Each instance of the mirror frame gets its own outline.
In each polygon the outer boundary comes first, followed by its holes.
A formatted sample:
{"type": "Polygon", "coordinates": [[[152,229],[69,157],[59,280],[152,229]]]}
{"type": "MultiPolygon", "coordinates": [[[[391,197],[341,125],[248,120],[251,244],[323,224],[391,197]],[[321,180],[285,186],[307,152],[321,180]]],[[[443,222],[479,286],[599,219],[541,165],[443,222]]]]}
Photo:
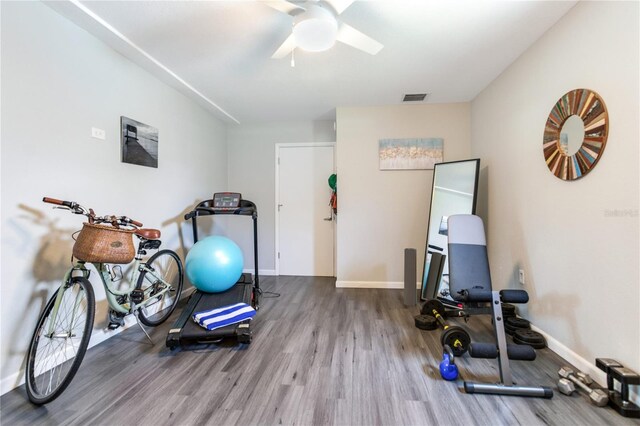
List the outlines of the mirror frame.
{"type": "Polygon", "coordinates": [[[597,93],[591,90],[580,88],[568,92],[559,99],[549,114],[545,127],[543,141],[543,154],[548,168],[557,178],[568,181],[579,179],[589,173],[599,161],[604,151],[608,136],[609,120],[605,103],[597,93]],[[578,151],[571,155],[565,154],[560,145],[560,134],[565,121],[574,115],[581,117],[585,129],[583,141],[578,151]]]}
{"type": "MultiPolygon", "coordinates": [[[[436,179],[439,166],[445,166],[458,163],[475,163],[474,185],[471,209],[471,212],[463,212],[465,213],[476,214],[476,208],[478,196],[478,189],[480,169],[480,158],[438,163],[434,165],[429,211],[429,215],[427,225],[425,251],[423,263],[423,270],[420,294],[420,301],[437,298],[442,281],[444,265],[438,265],[438,271],[433,271],[434,276],[429,277],[430,268],[427,268],[427,262],[429,254],[434,252],[439,252],[435,246],[430,246],[429,239],[430,226],[431,222],[434,202],[436,179]]],[[[449,214],[460,214],[460,212],[452,212],[449,214]]],[[[448,259],[444,259],[444,262],[448,262],[448,259]]],[[[428,265],[431,266],[431,261],[428,265]]]]}

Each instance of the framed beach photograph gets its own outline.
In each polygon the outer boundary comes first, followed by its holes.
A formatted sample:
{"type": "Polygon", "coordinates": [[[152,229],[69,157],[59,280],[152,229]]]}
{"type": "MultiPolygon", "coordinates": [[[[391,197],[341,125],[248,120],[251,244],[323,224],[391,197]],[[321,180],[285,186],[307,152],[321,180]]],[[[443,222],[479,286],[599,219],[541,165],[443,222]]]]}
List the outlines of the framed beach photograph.
{"type": "Polygon", "coordinates": [[[121,162],[156,168],[158,167],[158,129],[121,115],[121,162]]]}
{"type": "Polygon", "coordinates": [[[379,166],[380,170],[414,170],[433,169],[435,164],[443,161],[443,138],[408,138],[406,139],[379,139],[379,166]]]}

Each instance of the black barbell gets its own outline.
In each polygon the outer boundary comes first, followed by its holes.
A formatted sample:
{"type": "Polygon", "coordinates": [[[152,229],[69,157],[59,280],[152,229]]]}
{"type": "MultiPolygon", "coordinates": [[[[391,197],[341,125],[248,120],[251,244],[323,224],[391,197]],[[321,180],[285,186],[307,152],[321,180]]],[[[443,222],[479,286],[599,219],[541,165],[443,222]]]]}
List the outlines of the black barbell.
{"type": "Polygon", "coordinates": [[[440,340],[442,345],[448,345],[451,349],[455,357],[458,357],[466,353],[471,342],[471,338],[466,330],[459,326],[449,325],[444,318],[445,308],[443,304],[440,301],[431,299],[424,303],[421,309],[421,315],[432,316],[443,329],[440,340]]]}

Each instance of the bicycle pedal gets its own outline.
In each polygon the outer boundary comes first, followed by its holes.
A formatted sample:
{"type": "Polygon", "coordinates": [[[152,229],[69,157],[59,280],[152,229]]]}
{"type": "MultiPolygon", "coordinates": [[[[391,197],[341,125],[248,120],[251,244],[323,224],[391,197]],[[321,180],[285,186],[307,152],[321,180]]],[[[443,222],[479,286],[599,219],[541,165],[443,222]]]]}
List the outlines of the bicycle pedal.
{"type": "Polygon", "coordinates": [[[112,322],[109,322],[108,327],[109,330],[115,330],[122,326],[124,324],[112,322]]]}
{"type": "Polygon", "coordinates": [[[109,323],[108,324],[108,329],[110,330],[114,330],[124,325],[125,323],[124,319],[125,315],[125,314],[109,309],[108,314],[109,323]]]}

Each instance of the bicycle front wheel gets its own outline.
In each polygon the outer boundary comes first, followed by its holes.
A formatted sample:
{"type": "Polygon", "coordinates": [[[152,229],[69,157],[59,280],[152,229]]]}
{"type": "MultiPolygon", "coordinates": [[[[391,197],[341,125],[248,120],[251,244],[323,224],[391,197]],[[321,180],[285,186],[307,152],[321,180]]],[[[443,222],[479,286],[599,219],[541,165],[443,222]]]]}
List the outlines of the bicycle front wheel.
{"type": "Polygon", "coordinates": [[[95,303],[94,293],[90,282],[82,277],[72,277],[70,281],[59,289],[48,302],[37,323],[29,348],[25,374],[26,390],[30,401],[38,405],[47,403],[58,397],[67,387],[75,375],[81,363],[88,346],[94,321],[95,303]],[[58,310],[54,310],[57,294],[63,292],[58,310]]]}
{"type": "Polygon", "coordinates": [[[166,320],[172,313],[179,300],[183,285],[183,268],[181,260],[176,253],[170,250],[161,250],[150,257],[139,277],[136,288],[144,291],[144,300],[146,304],[139,309],[139,318],[142,323],[148,326],[157,326],[166,320]],[[157,295],[165,289],[164,293],[157,295]]]}

